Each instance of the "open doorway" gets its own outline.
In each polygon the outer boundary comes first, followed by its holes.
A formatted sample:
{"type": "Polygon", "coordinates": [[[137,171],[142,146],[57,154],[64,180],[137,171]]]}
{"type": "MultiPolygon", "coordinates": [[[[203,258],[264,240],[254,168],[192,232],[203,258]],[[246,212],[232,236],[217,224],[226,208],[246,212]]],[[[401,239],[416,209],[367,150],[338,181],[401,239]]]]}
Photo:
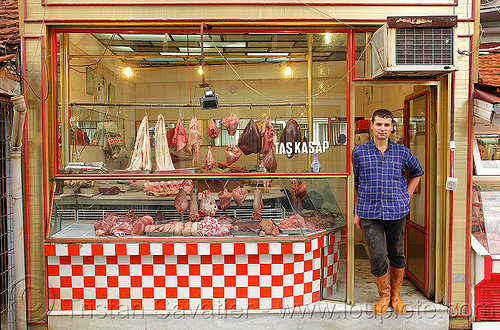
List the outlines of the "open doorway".
{"type": "MultiPolygon", "coordinates": [[[[354,103],[353,112],[356,121],[354,139],[356,145],[369,141],[372,137],[370,126],[371,118],[374,111],[381,108],[389,109],[393,114],[397,125],[389,138],[394,142],[404,145],[412,150],[419,160],[425,173],[411,201],[411,209],[406,221],[405,236],[406,273],[402,289],[402,297],[408,305],[412,305],[433,299],[434,293],[435,271],[435,214],[427,210],[432,209],[436,181],[435,172],[436,139],[434,127],[436,122],[436,103],[437,95],[435,86],[427,84],[417,84],[399,81],[395,82],[368,83],[364,82],[357,84],[354,90],[354,103]]],[[[370,263],[362,231],[355,229],[354,237],[355,251],[354,274],[356,274],[354,288],[354,302],[359,303],[373,303],[377,301],[378,297],[377,289],[370,271],[370,263]]]]}

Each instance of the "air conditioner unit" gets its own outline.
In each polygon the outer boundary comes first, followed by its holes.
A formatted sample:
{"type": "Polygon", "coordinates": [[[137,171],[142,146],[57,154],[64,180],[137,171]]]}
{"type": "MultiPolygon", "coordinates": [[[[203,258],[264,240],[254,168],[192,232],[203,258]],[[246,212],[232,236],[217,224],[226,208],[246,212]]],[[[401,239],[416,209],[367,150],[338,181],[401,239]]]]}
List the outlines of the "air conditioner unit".
{"type": "Polygon", "coordinates": [[[374,33],[370,42],[372,46],[372,77],[438,77],[457,70],[456,63],[456,40],[457,16],[435,16],[431,17],[388,17],[386,23],[374,33]]]}

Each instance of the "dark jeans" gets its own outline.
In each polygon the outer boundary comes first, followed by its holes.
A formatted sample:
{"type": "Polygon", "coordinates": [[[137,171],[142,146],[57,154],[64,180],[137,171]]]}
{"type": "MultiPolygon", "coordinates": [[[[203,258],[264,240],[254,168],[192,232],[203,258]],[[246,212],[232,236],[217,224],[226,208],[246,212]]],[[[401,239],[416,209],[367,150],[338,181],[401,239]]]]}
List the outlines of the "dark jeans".
{"type": "Polygon", "coordinates": [[[405,218],[397,220],[371,220],[361,219],[364,237],[368,248],[370,258],[371,272],[374,276],[379,277],[385,275],[388,270],[387,258],[389,258],[391,267],[396,268],[404,268],[406,260],[404,254],[404,240],[405,218]]]}

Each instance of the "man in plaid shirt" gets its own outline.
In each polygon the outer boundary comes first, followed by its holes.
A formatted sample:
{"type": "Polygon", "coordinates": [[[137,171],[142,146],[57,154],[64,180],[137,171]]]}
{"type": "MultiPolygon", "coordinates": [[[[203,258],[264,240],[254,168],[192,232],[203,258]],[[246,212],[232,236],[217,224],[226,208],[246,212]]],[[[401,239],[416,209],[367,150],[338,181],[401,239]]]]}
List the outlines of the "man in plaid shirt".
{"type": "Polygon", "coordinates": [[[404,249],[404,238],[405,218],[409,211],[409,201],[424,172],[419,162],[409,149],[402,145],[393,142],[388,138],[394,127],[393,113],[385,109],[379,109],[373,113],[371,127],[373,134],[373,140],[356,147],[352,154],[353,171],[355,179],[355,208],[354,223],[355,227],[363,231],[370,256],[371,272],[375,278],[380,298],[374,306],[374,312],[378,314],[384,314],[390,304],[397,314],[406,314],[406,307],[400,297],[400,291],[404,275],[405,262],[404,249]],[[390,262],[390,285],[389,280],[387,258],[390,262]],[[409,179],[407,184],[405,170],[408,174],[409,179]]]}

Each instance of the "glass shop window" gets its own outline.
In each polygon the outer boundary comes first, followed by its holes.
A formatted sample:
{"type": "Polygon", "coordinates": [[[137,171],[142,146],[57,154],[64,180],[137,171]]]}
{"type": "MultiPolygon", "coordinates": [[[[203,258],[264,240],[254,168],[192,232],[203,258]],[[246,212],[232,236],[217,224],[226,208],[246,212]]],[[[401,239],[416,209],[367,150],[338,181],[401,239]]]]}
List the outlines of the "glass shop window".
{"type": "Polygon", "coordinates": [[[323,173],[346,173],[349,154],[347,143],[347,33],[330,33],[318,30],[315,34],[297,31],[266,33],[251,31],[236,33],[213,30],[202,35],[197,30],[160,30],[155,33],[96,32],[82,33],[55,32],[57,61],[57,70],[54,75],[58,85],[57,121],[54,125],[59,131],[56,149],[59,173],[179,173],[250,173],[255,172],[298,173],[311,172],[310,165],[316,153],[323,173]],[[310,58],[313,66],[307,65],[310,58]]]}

